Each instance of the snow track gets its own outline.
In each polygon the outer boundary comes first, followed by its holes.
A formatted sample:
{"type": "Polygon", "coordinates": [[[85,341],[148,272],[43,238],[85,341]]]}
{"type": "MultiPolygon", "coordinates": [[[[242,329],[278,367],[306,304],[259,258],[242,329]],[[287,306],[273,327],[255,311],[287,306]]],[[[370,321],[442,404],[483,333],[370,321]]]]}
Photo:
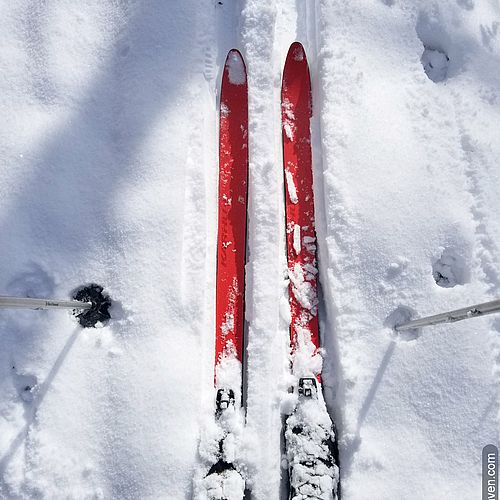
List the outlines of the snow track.
{"type": "Polygon", "coordinates": [[[247,269],[248,366],[247,417],[247,428],[254,437],[254,443],[248,451],[248,459],[253,468],[250,487],[255,498],[273,498],[278,494],[280,481],[280,431],[279,386],[283,373],[283,338],[279,332],[285,332],[280,316],[280,300],[284,290],[283,260],[276,248],[284,248],[281,193],[283,182],[280,178],[280,162],[281,150],[277,148],[276,137],[280,129],[279,99],[280,73],[274,53],[275,47],[274,43],[277,6],[274,0],[264,5],[259,1],[247,0],[243,6],[241,24],[242,34],[241,43],[247,63],[249,90],[249,261],[247,269]]]}
{"type": "Polygon", "coordinates": [[[286,499],[280,435],[288,388],[288,321],[280,115],[281,73],[289,44],[301,40],[309,58],[313,88],[313,162],[320,277],[323,294],[320,329],[326,351],[323,374],[325,398],[339,432],[343,498],[478,498],[481,448],[500,439],[500,321],[492,317],[427,329],[413,339],[394,337],[387,320],[396,311],[430,314],[496,298],[500,289],[500,193],[498,124],[500,120],[499,40],[500,12],[492,2],[417,0],[330,1],[188,0],[181,2],[29,2],[23,0],[1,7],[0,91],[0,294],[69,298],[73,288],[93,281],[103,285],[114,301],[111,323],[102,329],[81,330],[68,314],[0,311],[0,498],[192,498],[194,473],[200,468],[199,436],[213,414],[213,375],[217,189],[217,102],[222,68],[229,48],[239,48],[246,60],[249,84],[249,209],[246,319],[248,324],[246,423],[237,458],[246,465],[252,500],[286,499]],[[420,60],[425,48],[448,55],[444,81],[429,80],[420,60]]]}

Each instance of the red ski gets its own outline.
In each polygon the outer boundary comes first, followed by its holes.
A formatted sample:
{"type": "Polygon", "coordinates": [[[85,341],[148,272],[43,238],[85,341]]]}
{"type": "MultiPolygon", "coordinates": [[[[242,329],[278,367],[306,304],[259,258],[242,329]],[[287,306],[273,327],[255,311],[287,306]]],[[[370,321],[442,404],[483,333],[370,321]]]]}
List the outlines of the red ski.
{"type": "Polygon", "coordinates": [[[286,196],[286,223],[288,268],[290,280],[289,289],[291,316],[290,330],[292,351],[295,352],[302,332],[306,332],[316,352],[320,345],[317,311],[317,273],[312,164],[310,122],[312,110],[310,78],[307,60],[302,46],[297,42],[290,47],[284,69],[282,89],[282,127],[286,196]]]}
{"type": "Polygon", "coordinates": [[[236,50],[231,50],[227,57],[222,80],[220,108],[219,182],[216,295],[215,334],[215,386],[220,390],[235,391],[231,398],[241,400],[241,368],[243,351],[246,247],[248,171],[248,93],[245,67],[241,54],[236,50]],[[234,373],[226,373],[226,366],[227,361],[240,366],[240,376],[233,379],[234,373]]]}
{"type": "Polygon", "coordinates": [[[239,51],[233,49],[228,54],[223,71],[220,101],[218,218],[216,288],[214,381],[215,387],[215,411],[217,430],[214,436],[215,444],[206,446],[213,451],[208,472],[203,480],[201,498],[215,500],[229,498],[237,500],[244,498],[245,480],[239,468],[236,450],[239,437],[243,428],[242,395],[242,375],[244,340],[245,278],[247,219],[248,157],[248,90],[245,64],[239,51]]]}
{"type": "Polygon", "coordinates": [[[287,253],[289,284],[289,298],[291,314],[290,337],[292,356],[292,372],[296,379],[295,392],[297,396],[296,408],[287,419],[285,433],[286,456],[288,460],[290,499],[312,498],[330,500],[338,497],[338,473],[335,432],[324,402],[321,387],[321,362],[318,315],[316,242],[310,121],[312,114],[312,98],[309,69],[305,51],[300,43],[296,42],[290,46],[284,67],[281,98],[283,154],[285,180],[287,253]]]}

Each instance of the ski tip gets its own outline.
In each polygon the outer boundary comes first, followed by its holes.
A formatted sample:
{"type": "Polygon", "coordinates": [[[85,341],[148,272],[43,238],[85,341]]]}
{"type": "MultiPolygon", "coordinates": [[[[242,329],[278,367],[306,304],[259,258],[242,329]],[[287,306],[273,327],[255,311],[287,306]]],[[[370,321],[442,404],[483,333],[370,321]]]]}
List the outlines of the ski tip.
{"type": "Polygon", "coordinates": [[[307,61],[305,51],[303,45],[297,41],[292,43],[289,49],[286,60],[286,64],[292,61],[298,62],[307,61]]]}
{"type": "Polygon", "coordinates": [[[246,84],[246,67],[242,55],[238,49],[231,49],[228,53],[225,63],[224,70],[224,77],[230,84],[237,85],[242,85],[246,84]]]}

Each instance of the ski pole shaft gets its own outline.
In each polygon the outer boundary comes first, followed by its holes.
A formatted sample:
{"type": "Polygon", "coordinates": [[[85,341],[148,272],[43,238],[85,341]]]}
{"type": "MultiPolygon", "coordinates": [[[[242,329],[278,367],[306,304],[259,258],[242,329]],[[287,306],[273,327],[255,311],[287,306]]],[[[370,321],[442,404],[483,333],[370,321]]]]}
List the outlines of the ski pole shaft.
{"type": "Polygon", "coordinates": [[[489,314],[500,312],[500,299],[463,308],[431,316],[420,318],[395,326],[395,331],[402,331],[415,328],[444,323],[450,323],[476,317],[483,316],[489,314]]]}
{"type": "Polygon", "coordinates": [[[25,298],[0,296],[0,308],[16,308],[40,310],[41,309],[75,309],[86,310],[91,308],[92,304],[89,302],[63,300],[47,299],[25,298]]]}

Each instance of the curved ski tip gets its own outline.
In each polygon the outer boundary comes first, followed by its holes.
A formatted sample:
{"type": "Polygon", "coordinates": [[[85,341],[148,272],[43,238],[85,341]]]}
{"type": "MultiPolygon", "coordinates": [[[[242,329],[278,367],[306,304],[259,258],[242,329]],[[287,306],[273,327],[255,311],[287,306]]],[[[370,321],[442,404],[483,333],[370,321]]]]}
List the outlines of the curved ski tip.
{"type": "Polygon", "coordinates": [[[291,44],[287,56],[287,61],[291,59],[298,62],[306,60],[306,56],[305,51],[303,46],[300,42],[296,41],[291,44]]]}
{"type": "Polygon", "coordinates": [[[242,54],[240,52],[238,49],[231,49],[228,53],[225,63],[224,72],[225,74],[227,71],[227,77],[230,84],[237,85],[244,85],[246,82],[246,69],[242,54]]]}

